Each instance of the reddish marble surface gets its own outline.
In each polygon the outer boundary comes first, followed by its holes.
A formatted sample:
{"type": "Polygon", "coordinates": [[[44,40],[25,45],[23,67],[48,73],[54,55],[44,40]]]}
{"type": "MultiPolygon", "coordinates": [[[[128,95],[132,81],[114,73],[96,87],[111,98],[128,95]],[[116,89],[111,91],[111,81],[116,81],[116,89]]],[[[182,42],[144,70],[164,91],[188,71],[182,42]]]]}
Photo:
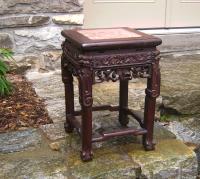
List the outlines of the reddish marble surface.
{"type": "Polygon", "coordinates": [[[140,37],[142,36],[138,34],[127,30],[122,28],[117,28],[113,29],[94,29],[82,30],[78,30],[78,34],[79,33],[83,35],[92,40],[110,39],[123,38],[135,38],[140,37]]]}

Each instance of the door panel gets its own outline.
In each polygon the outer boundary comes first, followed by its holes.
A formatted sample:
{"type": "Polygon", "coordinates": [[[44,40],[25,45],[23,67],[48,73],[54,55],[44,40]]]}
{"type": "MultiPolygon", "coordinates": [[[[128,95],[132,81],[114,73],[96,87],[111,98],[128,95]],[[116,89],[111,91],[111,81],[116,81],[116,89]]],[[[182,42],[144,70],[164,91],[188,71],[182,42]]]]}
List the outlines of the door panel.
{"type": "Polygon", "coordinates": [[[90,28],[105,27],[112,27],[127,26],[135,28],[152,28],[159,27],[157,28],[172,27],[200,27],[200,0],[85,0],[84,6],[84,10],[85,18],[84,27],[90,28]]]}
{"type": "Polygon", "coordinates": [[[159,27],[164,27],[165,25],[165,16],[166,0],[85,0],[84,6],[84,10],[85,18],[84,27],[90,28],[105,27],[112,27],[127,26],[136,28],[159,27]]]}
{"type": "Polygon", "coordinates": [[[167,16],[166,27],[185,27],[196,26],[200,26],[200,0],[168,0],[167,3],[167,16]]]}

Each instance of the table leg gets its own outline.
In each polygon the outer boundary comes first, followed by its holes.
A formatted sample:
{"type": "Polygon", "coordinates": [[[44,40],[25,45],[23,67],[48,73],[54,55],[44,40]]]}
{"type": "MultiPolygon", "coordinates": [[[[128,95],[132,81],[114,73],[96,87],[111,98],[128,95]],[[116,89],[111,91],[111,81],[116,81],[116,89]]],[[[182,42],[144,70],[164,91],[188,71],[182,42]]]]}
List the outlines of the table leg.
{"type": "Polygon", "coordinates": [[[120,94],[118,95],[120,95],[119,100],[119,121],[122,126],[127,126],[127,125],[129,121],[128,116],[126,112],[127,111],[123,109],[128,108],[128,80],[120,80],[120,91],[119,89],[120,94]]]}
{"type": "Polygon", "coordinates": [[[92,72],[88,69],[81,69],[81,71],[78,78],[79,80],[79,84],[80,102],[82,110],[82,123],[81,128],[82,146],[81,157],[83,161],[87,161],[92,160],[92,106],[93,102],[92,93],[92,72]]]}
{"type": "Polygon", "coordinates": [[[65,129],[66,132],[69,133],[73,132],[74,127],[73,126],[70,122],[69,118],[73,117],[74,113],[74,95],[73,78],[72,74],[69,70],[66,63],[65,62],[64,58],[65,58],[63,54],[62,57],[61,62],[62,76],[62,80],[64,84],[65,92],[65,98],[66,116],[66,121],[64,125],[65,129]]]}
{"type": "Polygon", "coordinates": [[[155,112],[156,98],[159,96],[160,92],[160,75],[159,62],[159,58],[154,61],[156,62],[152,64],[152,74],[150,78],[148,78],[147,83],[146,95],[145,100],[144,119],[144,127],[147,131],[147,134],[144,134],[143,137],[143,144],[146,150],[153,150],[155,149],[155,145],[153,142],[153,132],[154,124],[155,112]]]}

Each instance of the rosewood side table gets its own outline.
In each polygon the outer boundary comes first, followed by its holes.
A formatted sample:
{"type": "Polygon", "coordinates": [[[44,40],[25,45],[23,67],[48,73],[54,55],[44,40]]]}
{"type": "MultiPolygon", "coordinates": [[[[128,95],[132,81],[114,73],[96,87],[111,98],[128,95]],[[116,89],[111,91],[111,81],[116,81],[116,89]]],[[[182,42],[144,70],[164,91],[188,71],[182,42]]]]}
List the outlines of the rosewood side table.
{"type": "Polygon", "coordinates": [[[62,45],[63,52],[61,61],[62,71],[62,79],[65,86],[66,118],[65,129],[69,134],[75,128],[81,137],[82,145],[81,157],[83,161],[88,161],[92,159],[92,143],[105,140],[114,137],[126,135],[143,135],[143,145],[146,150],[154,150],[153,133],[155,110],[156,97],[158,97],[160,93],[160,80],[159,57],[159,51],[155,48],[162,43],[160,39],[129,28],[110,28],[108,29],[90,29],[68,30],[61,31],[65,39],[62,45]],[[99,106],[93,106],[92,85],[98,83],[111,80],[112,82],[120,81],[119,100],[119,106],[111,106],[107,105],[99,106]],[[99,133],[98,137],[92,137],[92,111],[99,111],[101,110],[119,111],[119,123],[125,127],[116,131],[99,133]],[[142,118],[134,111],[128,108],[128,81],[137,77],[147,78],[147,83],[144,112],[144,117],[142,118]],[[81,111],[74,111],[74,104],[73,75],[78,78],[79,86],[79,99],[81,107],[81,111]],[[129,115],[133,116],[139,123],[141,128],[137,129],[126,127],[129,121],[127,116],[129,115]],[[80,115],[82,116],[81,123],[75,118],[80,115]]]}

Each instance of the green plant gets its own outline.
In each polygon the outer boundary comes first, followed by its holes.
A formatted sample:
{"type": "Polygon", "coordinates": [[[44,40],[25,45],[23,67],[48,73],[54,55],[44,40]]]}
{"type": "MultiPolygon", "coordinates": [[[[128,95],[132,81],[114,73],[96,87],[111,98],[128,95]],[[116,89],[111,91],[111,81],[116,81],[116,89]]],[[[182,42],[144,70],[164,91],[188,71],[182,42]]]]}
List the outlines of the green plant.
{"type": "Polygon", "coordinates": [[[12,56],[13,56],[13,52],[11,50],[7,49],[0,48],[0,96],[4,96],[7,95],[11,92],[12,88],[12,86],[9,80],[6,79],[6,74],[9,70],[9,68],[7,64],[6,66],[5,60],[9,60],[13,59],[12,56]]]}

